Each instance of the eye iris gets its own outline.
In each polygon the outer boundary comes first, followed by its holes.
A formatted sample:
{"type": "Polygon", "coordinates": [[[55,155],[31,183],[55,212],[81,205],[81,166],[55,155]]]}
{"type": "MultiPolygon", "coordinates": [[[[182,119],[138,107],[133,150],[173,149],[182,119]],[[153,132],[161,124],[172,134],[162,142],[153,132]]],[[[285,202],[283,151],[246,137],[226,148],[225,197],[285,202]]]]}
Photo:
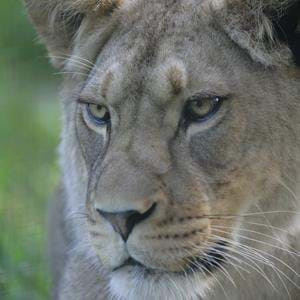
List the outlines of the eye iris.
{"type": "Polygon", "coordinates": [[[205,99],[201,101],[194,101],[191,105],[191,109],[197,116],[201,117],[205,116],[212,111],[212,110],[214,106],[214,102],[209,99],[205,99]]]}
{"type": "Polygon", "coordinates": [[[221,104],[221,99],[218,97],[214,97],[204,98],[196,97],[195,99],[191,99],[187,105],[186,110],[185,116],[187,120],[189,120],[193,122],[199,122],[204,121],[211,117],[211,116],[217,112],[221,104]]]}
{"type": "Polygon", "coordinates": [[[102,125],[107,124],[110,120],[110,114],[108,110],[105,106],[98,104],[88,104],[87,106],[87,110],[88,114],[92,121],[98,125],[102,125]]]}
{"type": "Polygon", "coordinates": [[[92,114],[98,118],[100,118],[101,119],[105,117],[107,111],[106,110],[103,106],[99,105],[91,105],[91,110],[92,114]]]}

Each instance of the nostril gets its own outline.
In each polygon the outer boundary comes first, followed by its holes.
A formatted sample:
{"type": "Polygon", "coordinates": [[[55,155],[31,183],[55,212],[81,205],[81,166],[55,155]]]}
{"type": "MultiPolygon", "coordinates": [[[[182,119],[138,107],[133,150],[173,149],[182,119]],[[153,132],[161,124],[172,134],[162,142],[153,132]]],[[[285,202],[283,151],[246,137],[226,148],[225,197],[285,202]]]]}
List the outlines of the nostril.
{"type": "Polygon", "coordinates": [[[120,234],[124,241],[128,241],[127,240],[134,227],[135,226],[148,218],[154,211],[156,207],[156,203],[154,203],[146,212],[142,214],[136,210],[132,210],[120,212],[107,212],[97,208],[97,212],[105,219],[110,223],[115,231],[120,234]]]}
{"type": "Polygon", "coordinates": [[[127,225],[132,229],[134,226],[148,218],[152,214],[156,207],[156,203],[154,203],[146,212],[142,214],[138,212],[136,212],[130,216],[129,217],[127,220],[127,225]]]}

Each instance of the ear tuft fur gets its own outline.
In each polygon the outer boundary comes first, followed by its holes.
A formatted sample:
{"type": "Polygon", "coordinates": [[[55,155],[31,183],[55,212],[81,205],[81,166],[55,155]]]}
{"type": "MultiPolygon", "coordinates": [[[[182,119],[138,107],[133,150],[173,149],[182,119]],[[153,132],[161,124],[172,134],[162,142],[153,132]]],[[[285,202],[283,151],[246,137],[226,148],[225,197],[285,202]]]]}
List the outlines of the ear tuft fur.
{"type": "Polygon", "coordinates": [[[255,60],[266,66],[270,66],[291,65],[294,61],[299,62],[299,33],[296,32],[300,21],[300,1],[294,0],[267,0],[263,1],[259,0],[227,0],[224,7],[217,12],[217,14],[222,26],[231,38],[234,41],[241,47],[247,50],[251,57],[255,60]]]}
{"type": "Polygon", "coordinates": [[[91,15],[106,15],[110,13],[121,4],[122,0],[24,0],[31,19],[35,26],[43,41],[46,45],[50,54],[50,56],[55,67],[62,68],[66,58],[70,53],[73,46],[72,43],[84,17],[91,15]]]}

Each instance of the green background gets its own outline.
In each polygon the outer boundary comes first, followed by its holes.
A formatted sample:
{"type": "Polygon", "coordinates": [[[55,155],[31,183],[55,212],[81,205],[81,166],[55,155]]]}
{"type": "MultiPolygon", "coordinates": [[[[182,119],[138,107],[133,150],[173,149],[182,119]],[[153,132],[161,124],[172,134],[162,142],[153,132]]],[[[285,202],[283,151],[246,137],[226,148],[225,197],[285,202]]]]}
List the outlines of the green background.
{"type": "Polygon", "coordinates": [[[47,54],[43,46],[39,44],[35,33],[30,23],[27,19],[21,0],[0,0],[0,7],[0,296],[0,300],[17,299],[49,299],[50,281],[46,244],[47,238],[46,222],[47,206],[58,184],[59,178],[59,168],[57,162],[56,148],[59,142],[59,130],[60,126],[58,94],[60,78],[48,63],[47,54]]]}

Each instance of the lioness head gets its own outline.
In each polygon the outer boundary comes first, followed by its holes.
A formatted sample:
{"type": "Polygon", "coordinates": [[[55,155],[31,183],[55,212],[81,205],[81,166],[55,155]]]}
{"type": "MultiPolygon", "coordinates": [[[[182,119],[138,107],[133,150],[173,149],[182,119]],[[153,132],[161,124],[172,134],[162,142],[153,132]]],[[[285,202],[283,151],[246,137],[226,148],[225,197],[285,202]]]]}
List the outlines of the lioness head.
{"type": "Polygon", "coordinates": [[[299,211],[299,202],[294,194],[299,180],[300,111],[299,62],[298,1],[262,1],[154,0],[76,0],[26,0],[31,17],[48,48],[54,64],[65,72],[64,93],[64,125],[61,148],[61,158],[68,201],[67,213],[81,211],[87,218],[73,218],[76,240],[85,244],[84,251],[96,251],[103,267],[110,275],[110,290],[113,295],[131,299],[193,299],[218,282],[218,276],[226,275],[226,267],[238,265],[238,261],[250,248],[266,251],[274,244],[265,232],[268,225],[287,231],[297,218],[291,211],[299,211]],[[251,230],[266,236],[251,235],[251,230]]]}

